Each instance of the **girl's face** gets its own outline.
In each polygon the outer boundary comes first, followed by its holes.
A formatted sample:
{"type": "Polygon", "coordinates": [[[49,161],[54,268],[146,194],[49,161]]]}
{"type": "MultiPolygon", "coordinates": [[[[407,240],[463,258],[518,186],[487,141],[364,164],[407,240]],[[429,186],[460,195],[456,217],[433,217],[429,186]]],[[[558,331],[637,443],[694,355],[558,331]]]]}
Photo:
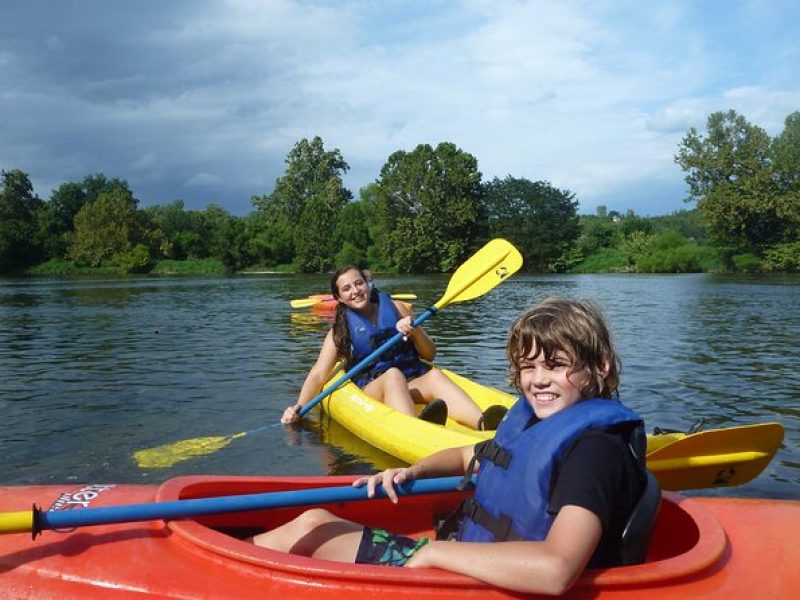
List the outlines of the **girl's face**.
{"type": "Polygon", "coordinates": [[[369,302],[369,292],[367,284],[360,272],[354,268],[341,274],[336,281],[336,286],[338,290],[338,300],[348,307],[355,310],[365,307],[369,302]]]}
{"type": "Polygon", "coordinates": [[[584,371],[569,373],[571,362],[567,354],[562,351],[557,351],[550,361],[546,360],[543,352],[534,358],[536,351],[535,347],[530,355],[522,360],[520,364],[520,385],[525,396],[539,419],[544,419],[584,399],[581,391],[589,380],[589,375],[584,371]]]}

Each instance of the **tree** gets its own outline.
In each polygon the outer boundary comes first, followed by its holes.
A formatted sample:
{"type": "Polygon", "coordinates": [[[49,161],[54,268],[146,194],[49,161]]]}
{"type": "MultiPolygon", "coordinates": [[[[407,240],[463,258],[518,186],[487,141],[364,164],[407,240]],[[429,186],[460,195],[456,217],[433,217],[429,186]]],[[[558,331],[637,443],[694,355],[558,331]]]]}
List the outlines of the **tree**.
{"type": "Polygon", "coordinates": [[[110,191],[102,192],[95,201],[84,205],[74,218],[75,229],[67,255],[77,263],[83,263],[95,267],[109,261],[118,254],[128,251],[142,238],[139,218],[137,214],[137,202],[130,193],[120,188],[115,188],[110,191]]]}
{"type": "Polygon", "coordinates": [[[294,257],[298,268],[304,272],[322,271],[333,266],[334,254],[339,249],[334,247],[332,236],[340,211],[353,196],[343,185],[342,177],[349,169],[339,150],[325,151],[322,139],[317,135],[310,142],[305,138],[296,143],[286,158],[287,167],[284,176],[277,180],[273,192],[266,196],[253,198],[254,205],[265,214],[267,232],[274,231],[279,234],[284,234],[288,226],[291,230],[294,247],[294,257]]]}
{"type": "Polygon", "coordinates": [[[302,272],[323,272],[334,266],[335,255],[338,250],[335,243],[334,230],[341,210],[348,200],[342,193],[341,179],[331,178],[323,189],[309,197],[300,216],[299,227],[296,231],[295,240],[295,263],[302,272]]]}
{"type": "Polygon", "coordinates": [[[596,253],[599,251],[613,247],[621,241],[620,234],[617,226],[610,218],[591,215],[585,215],[580,218],[580,236],[578,242],[579,248],[584,255],[588,255],[596,253]]]}
{"type": "Polygon", "coordinates": [[[800,112],[795,112],[786,117],[784,131],[772,141],[770,152],[777,181],[783,192],[800,192],[800,112]]]}
{"type": "Polygon", "coordinates": [[[60,258],[65,256],[69,242],[69,234],[74,231],[74,218],[85,205],[95,201],[101,193],[119,189],[126,193],[133,195],[127,181],[116,178],[108,179],[103,174],[87,175],[81,182],[68,182],[62,184],[52,192],[50,199],[46,205],[46,210],[42,215],[40,226],[44,238],[45,254],[51,258],[60,258]]]}
{"type": "Polygon", "coordinates": [[[651,221],[645,218],[639,216],[632,210],[628,210],[625,215],[620,217],[618,222],[619,228],[623,236],[628,237],[638,232],[646,235],[652,233],[653,229],[653,225],[651,221]]]}
{"type": "Polygon", "coordinates": [[[380,221],[381,237],[376,241],[383,259],[401,272],[449,272],[462,262],[478,243],[481,189],[480,182],[481,177],[475,157],[459,149],[452,143],[442,142],[434,150],[430,145],[421,144],[412,152],[398,151],[392,154],[382,168],[376,191],[377,217],[380,221]]]}
{"type": "Polygon", "coordinates": [[[20,170],[1,171],[2,185],[0,189],[0,272],[7,272],[19,270],[31,265],[38,261],[41,255],[41,245],[38,233],[38,219],[45,205],[33,192],[33,187],[27,174],[20,170]]]}
{"type": "Polygon", "coordinates": [[[337,267],[346,264],[351,264],[365,265],[367,254],[372,243],[368,228],[368,218],[364,206],[361,202],[349,202],[340,212],[333,234],[333,242],[337,249],[336,261],[337,267]]]}
{"type": "Polygon", "coordinates": [[[81,182],[68,182],[60,185],[51,195],[49,202],[49,207],[56,216],[61,230],[65,232],[74,230],[73,222],[76,215],[84,205],[95,201],[100,194],[118,189],[133,196],[127,181],[115,178],[109,180],[103,174],[87,175],[81,182]]]}
{"type": "Polygon", "coordinates": [[[675,161],[688,173],[685,179],[689,185],[690,199],[696,199],[712,240],[716,246],[738,252],[755,251],[783,239],[785,234],[786,204],[779,196],[770,161],[770,139],[764,130],[752,124],[732,110],[710,114],[707,121],[707,133],[703,137],[692,127],[683,139],[675,161]]]}
{"type": "Polygon", "coordinates": [[[161,231],[167,243],[164,254],[170,258],[181,260],[189,258],[202,258],[206,256],[202,251],[203,244],[201,240],[205,232],[199,226],[201,222],[197,215],[197,211],[185,211],[183,200],[177,199],[172,204],[150,206],[144,209],[145,214],[151,223],[153,227],[161,231]]]}
{"type": "Polygon", "coordinates": [[[483,202],[484,211],[488,219],[490,237],[504,237],[513,243],[522,253],[527,271],[544,272],[553,270],[556,264],[564,264],[564,258],[571,250],[580,233],[577,211],[578,203],[571,192],[557,189],[544,181],[533,182],[523,178],[515,178],[509,175],[503,181],[496,177],[490,182],[484,185],[483,202]]]}

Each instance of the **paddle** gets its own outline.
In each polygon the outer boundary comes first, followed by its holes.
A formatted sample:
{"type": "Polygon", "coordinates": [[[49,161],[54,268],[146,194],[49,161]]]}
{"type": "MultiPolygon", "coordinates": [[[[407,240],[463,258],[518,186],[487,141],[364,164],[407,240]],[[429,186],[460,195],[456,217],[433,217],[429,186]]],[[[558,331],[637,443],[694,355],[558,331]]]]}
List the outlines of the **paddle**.
{"type": "MultiPolygon", "coordinates": [[[[307,298],[290,300],[290,304],[292,308],[307,308],[321,303],[336,302],[335,298],[322,295],[315,295],[307,298]]],[[[407,293],[399,293],[395,294],[391,294],[391,298],[398,300],[412,300],[417,298],[417,294],[407,293]]]]}
{"type": "MultiPolygon", "coordinates": [[[[415,328],[450,303],[466,301],[485,294],[518,270],[522,264],[522,257],[516,248],[506,240],[494,238],[459,267],[451,277],[443,297],[413,321],[415,328]]],[[[211,454],[229,445],[233,440],[280,425],[277,423],[226,436],[215,436],[191,439],[135,452],[133,456],[140,468],[157,468],[170,467],[179,462],[195,456],[211,454]]],[[[381,355],[403,340],[403,335],[398,332],[316,396],[302,408],[299,414],[303,416],[325,397],[333,392],[355,375],[361,372],[381,355]]]]}
{"type": "MultiPolygon", "coordinates": [[[[784,434],[783,426],[775,422],[700,431],[688,434],[649,452],[646,457],[648,468],[656,475],[662,489],[683,490],[741,485],[759,475],[771,460],[781,445],[784,434]]],[[[656,442],[660,436],[652,436],[656,442]]]]}
{"type": "MultiPolygon", "coordinates": [[[[359,500],[366,500],[366,487],[341,486],[279,492],[84,509],[69,511],[42,511],[34,506],[32,511],[0,513],[0,533],[33,532],[34,536],[44,529],[56,529],[113,523],[184,518],[195,516],[359,500]]],[[[694,489],[704,487],[736,485],[749,480],[753,471],[752,465],[758,463],[755,475],[761,471],[780,445],[783,438],[783,427],[776,422],[702,431],[680,437],[647,454],[648,466],[660,479],[682,473],[680,483],[667,489],[694,489]],[[693,482],[701,481],[700,472],[718,473],[721,469],[733,474],[728,480],[710,480],[699,486],[692,486],[693,482]]],[[[398,494],[405,495],[454,491],[462,478],[458,476],[414,481],[398,486],[398,494]]],[[[385,497],[383,490],[378,488],[376,497],[385,497]]]]}
{"type": "MultiPolygon", "coordinates": [[[[207,515],[329,503],[368,500],[366,487],[338,486],[297,490],[170,501],[67,510],[43,511],[34,505],[32,510],[16,512],[0,513],[0,534],[32,532],[33,538],[43,530],[66,529],[84,526],[163,519],[179,519],[207,515]]],[[[455,491],[462,478],[461,476],[416,480],[395,486],[399,495],[417,495],[455,491]]],[[[374,499],[385,498],[386,494],[382,487],[378,485],[374,499]]]]}

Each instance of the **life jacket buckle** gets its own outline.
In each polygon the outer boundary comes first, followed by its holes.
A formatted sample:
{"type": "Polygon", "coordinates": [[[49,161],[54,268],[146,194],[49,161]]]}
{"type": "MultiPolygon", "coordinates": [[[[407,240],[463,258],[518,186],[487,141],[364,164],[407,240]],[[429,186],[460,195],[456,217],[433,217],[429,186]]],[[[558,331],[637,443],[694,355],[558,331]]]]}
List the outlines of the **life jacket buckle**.
{"type": "Polygon", "coordinates": [[[511,454],[493,440],[491,440],[480,449],[480,459],[484,458],[500,468],[507,468],[511,458],[511,454]]]}
{"type": "Polygon", "coordinates": [[[464,501],[462,508],[462,512],[465,519],[475,520],[475,516],[480,508],[478,504],[474,499],[471,497],[464,501]]]}

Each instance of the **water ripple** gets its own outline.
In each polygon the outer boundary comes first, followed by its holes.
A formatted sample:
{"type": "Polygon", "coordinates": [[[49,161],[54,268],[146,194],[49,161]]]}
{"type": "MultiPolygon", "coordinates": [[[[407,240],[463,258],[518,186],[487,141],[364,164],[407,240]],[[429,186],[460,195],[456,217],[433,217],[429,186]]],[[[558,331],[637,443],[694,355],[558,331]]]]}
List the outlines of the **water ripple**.
{"type": "MultiPolygon", "coordinates": [[[[131,459],[135,450],[189,438],[234,433],[277,422],[285,406],[293,402],[330,323],[306,311],[290,311],[288,300],[327,289],[326,276],[271,276],[98,280],[38,279],[0,279],[0,405],[7,422],[0,445],[5,461],[0,483],[45,483],[69,481],[157,482],[176,475],[193,473],[298,474],[365,472],[392,459],[372,452],[362,455],[324,443],[326,425],[310,421],[306,429],[275,428],[242,438],[221,451],[162,470],[141,471],[131,459]]],[[[636,276],[516,276],[488,294],[467,303],[454,303],[424,325],[439,345],[438,363],[484,383],[506,389],[504,346],[509,323],[523,310],[549,295],[595,298],[604,308],[623,362],[622,397],[653,426],[685,429],[702,416],[710,427],[778,420],[787,428],[785,443],[766,472],[750,484],[718,493],[752,496],[795,497],[800,477],[800,344],[800,277],[636,276]]],[[[416,313],[438,300],[449,279],[444,275],[383,277],[379,284],[388,291],[417,293],[416,313]]]]}

